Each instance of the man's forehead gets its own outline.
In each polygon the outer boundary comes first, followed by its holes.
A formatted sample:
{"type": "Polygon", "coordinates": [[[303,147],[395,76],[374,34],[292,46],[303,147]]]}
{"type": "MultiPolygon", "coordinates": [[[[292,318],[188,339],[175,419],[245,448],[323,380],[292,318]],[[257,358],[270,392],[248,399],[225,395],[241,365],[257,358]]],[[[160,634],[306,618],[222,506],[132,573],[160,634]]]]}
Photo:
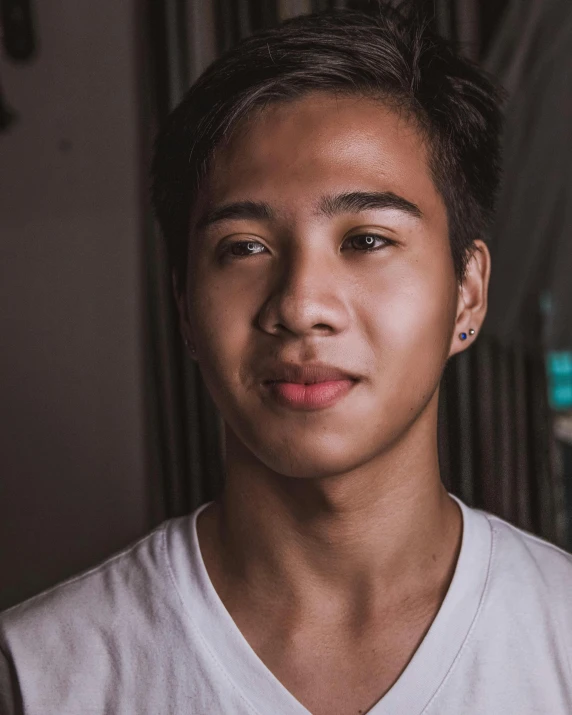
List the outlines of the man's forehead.
{"type": "Polygon", "coordinates": [[[245,124],[215,151],[197,201],[196,208],[198,214],[239,202],[255,202],[270,205],[275,212],[303,208],[305,212],[327,214],[328,207],[339,213],[341,199],[344,211],[350,211],[352,202],[356,210],[363,210],[369,201],[370,208],[396,208],[420,216],[424,211],[423,203],[431,199],[436,192],[424,142],[417,131],[406,124],[400,113],[380,111],[379,102],[348,99],[338,117],[335,98],[309,98],[268,109],[276,120],[257,125],[257,118],[245,124]]]}
{"type": "Polygon", "coordinates": [[[309,155],[324,154],[334,154],[341,159],[347,154],[354,158],[363,151],[370,155],[372,151],[414,152],[418,161],[423,162],[426,156],[425,135],[420,131],[418,123],[411,115],[380,99],[346,96],[338,97],[334,94],[321,92],[309,94],[287,102],[277,102],[254,110],[238,122],[215,149],[211,166],[216,174],[217,166],[223,173],[231,166],[266,164],[268,160],[275,161],[280,159],[292,165],[309,155]],[[295,151],[299,147],[304,147],[304,153],[295,151]]]}

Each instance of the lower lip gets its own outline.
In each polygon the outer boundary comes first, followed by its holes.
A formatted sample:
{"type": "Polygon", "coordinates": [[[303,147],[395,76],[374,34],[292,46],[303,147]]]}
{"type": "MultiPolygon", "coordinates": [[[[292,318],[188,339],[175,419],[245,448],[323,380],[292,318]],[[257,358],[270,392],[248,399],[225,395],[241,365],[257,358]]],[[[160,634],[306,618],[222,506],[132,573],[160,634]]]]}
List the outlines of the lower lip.
{"type": "Polygon", "coordinates": [[[331,406],[340,400],[352,388],[356,381],[349,379],[326,381],[307,385],[298,383],[282,382],[265,383],[267,387],[278,402],[291,408],[305,410],[319,409],[331,406]]]}

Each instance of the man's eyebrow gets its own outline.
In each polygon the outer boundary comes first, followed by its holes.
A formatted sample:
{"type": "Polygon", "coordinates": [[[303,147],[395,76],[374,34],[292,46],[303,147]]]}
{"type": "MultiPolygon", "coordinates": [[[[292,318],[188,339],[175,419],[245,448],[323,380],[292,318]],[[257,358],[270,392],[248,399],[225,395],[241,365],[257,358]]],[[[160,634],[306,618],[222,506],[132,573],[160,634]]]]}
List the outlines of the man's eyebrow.
{"type": "Polygon", "coordinates": [[[333,196],[323,196],[317,207],[317,213],[323,214],[330,218],[343,213],[357,213],[361,211],[380,209],[391,209],[398,210],[420,219],[424,216],[418,206],[406,199],[391,192],[351,192],[337,194],[333,196]]]}
{"type": "Polygon", "coordinates": [[[223,220],[240,219],[263,220],[273,220],[274,214],[269,204],[262,202],[256,202],[247,200],[220,205],[206,211],[199,219],[196,226],[197,230],[203,230],[215,223],[223,220]]]}
{"type": "MultiPolygon", "coordinates": [[[[317,212],[330,218],[344,213],[357,213],[361,211],[380,209],[395,209],[409,214],[417,218],[421,218],[423,214],[417,205],[391,192],[348,192],[324,197],[318,203],[317,212]]],[[[216,206],[204,212],[199,219],[196,226],[197,230],[203,230],[220,221],[236,219],[265,220],[270,221],[275,218],[275,214],[270,205],[264,202],[258,202],[246,200],[216,206]]]]}

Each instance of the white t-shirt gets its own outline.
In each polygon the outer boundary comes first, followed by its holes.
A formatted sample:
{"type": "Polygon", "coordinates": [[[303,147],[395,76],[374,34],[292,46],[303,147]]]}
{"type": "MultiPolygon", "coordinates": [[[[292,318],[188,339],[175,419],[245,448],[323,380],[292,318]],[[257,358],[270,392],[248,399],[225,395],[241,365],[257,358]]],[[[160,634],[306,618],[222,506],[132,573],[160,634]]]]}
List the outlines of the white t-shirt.
{"type": "MultiPolygon", "coordinates": [[[[167,521],[144,539],[94,569],[5,612],[0,617],[0,713],[36,715],[309,715],[306,710],[267,668],[249,646],[222,603],[209,580],[197,542],[196,518],[202,507],[189,516],[167,521]]],[[[566,715],[572,714],[572,556],[492,516],[461,504],[464,524],[462,544],[452,583],[432,626],[404,672],[387,694],[369,711],[369,715],[566,715]]]]}

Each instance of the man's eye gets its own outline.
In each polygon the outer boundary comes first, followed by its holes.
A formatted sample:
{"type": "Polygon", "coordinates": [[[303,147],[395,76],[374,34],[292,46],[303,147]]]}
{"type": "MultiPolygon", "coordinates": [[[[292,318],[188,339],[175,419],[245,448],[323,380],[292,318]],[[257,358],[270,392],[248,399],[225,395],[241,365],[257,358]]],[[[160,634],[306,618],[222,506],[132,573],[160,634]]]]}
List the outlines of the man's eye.
{"type": "Polygon", "coordinates": [[[346,241],[351,242],[352,247],[359,251],[365,252],[370,251],[377,250],[393,243],[388,239],[379,235],[371,233],[366,233],[348,237],[346,241]]]}
{"type": "MultiPolygon", "coordinates": [[[[354,249],[363,252],[375,251],[393,243],[383,236],[371,233],[366,233],[352,236],[346,239],[345,243],[349,241],[354,249]]],[[[227,245],[222,254],[229,255],[234,258],[243,258],[258,254],[266,250],[264,246],[258,242],[254,241],[237,241],[227,245]]]]}
{"type": "Polygon", "coordinates": [[[266,249],[262,244],[254,241],[238,241],[228,244],[225,248],[223,253],[238,258],[246,257],[257,254],[266,249]]]}

